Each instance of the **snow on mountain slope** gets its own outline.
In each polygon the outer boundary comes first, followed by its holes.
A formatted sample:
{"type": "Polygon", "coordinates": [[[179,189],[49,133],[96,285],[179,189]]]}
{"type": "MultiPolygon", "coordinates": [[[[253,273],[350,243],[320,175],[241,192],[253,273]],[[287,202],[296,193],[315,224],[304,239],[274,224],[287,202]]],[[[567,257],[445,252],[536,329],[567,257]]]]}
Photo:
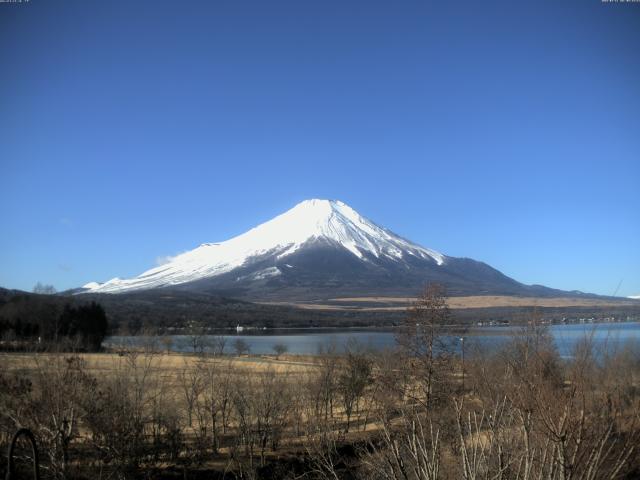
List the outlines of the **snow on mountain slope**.
{"type": "MultiPolygon", "coordinates": [[[[366,262],[369,255],[399,261],[409,256],[430,260],[442,266],[448,258],[437,252],[412,243],[379,226],[360,215],[349,206],[339,201],[313,199],[301,202],[290,210],[254,228],[243,234],[221,243],[205,243],[195,249],[171,258],[168,263],[147,271],[132,279],[113,279],[101,284],[92,281],[84,286],[85,292],[116,293],[174,285],[217,276],[231,271],[265,255],[272,255],[279,260],[318,240],[328,241],[345,249],[356,257],[366,262]]],[[[262,278],[281,274],[277,268],[260,273],[262,278]]]]}
{"type": "Polygon", "coordinates": [[[628,296],[629,299],[636,299],[640,300],[640,295],[631,295],[633,296],[628,296]]]}

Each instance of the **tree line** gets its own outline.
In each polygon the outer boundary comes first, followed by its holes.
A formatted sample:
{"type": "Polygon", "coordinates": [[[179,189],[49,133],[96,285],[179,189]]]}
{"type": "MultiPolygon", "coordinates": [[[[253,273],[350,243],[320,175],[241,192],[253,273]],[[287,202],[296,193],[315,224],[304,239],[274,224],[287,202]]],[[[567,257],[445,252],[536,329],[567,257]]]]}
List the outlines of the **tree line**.
{"type": "Polygon", "coordinates": [[[23,294],[11,296],[5,303],[0,304],[0,346],[4,349],[21,349],[30,348],[35,344],[43,346],[48,345],[62,346],[66,344],[92,351],[99,350],[104,339],[109,329],[107,318],[104,308],[99,304],[93,301],[86,303],[70,303],[67,298],[48,295],[39,295],[23,294]]]}

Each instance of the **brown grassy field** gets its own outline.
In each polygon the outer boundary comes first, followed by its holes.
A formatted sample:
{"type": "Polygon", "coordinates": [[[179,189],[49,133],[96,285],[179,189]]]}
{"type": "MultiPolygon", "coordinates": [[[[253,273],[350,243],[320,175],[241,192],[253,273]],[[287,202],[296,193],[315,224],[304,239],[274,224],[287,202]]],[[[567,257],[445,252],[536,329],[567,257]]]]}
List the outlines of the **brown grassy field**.
{"type": "MultiPolygon", "coordinates": [[[[185,353],[163,353],[146,354],[142,353],[137,357],[136,362],[141,365],[151,361],[153,373],[164,378],[176,377],[180,372],[195,368],[197,363],[206,362],[219,365],[224,365],[234,370],[248,374],[260,374],[269,370],[277,373],[298,374],[307,374],[318,367],[311,356],[283,355],[278,359],[272,356],[253,356],[217,358],[211,357],[202,357],[185,353]]],[[[15,353],[1,352],[0,357],[0,363],[4,372],[22,372],[32,370],[41,365],[51,364],[65,354],[51,353],[15,353]]],[[[96,376],[105,376],[120,369],[127,359],[117,353],[80,353],[76,355],[85,360],[86,372],[96,376]]]]}
{"type": "MultiPolygon", "coordinates": [[[[629,299],[612,300],[605,299],[565,297],[551,298],[504,296],[465,296],[461,297],[448,297],[449,308],[456,309],[486,308],[499,307],[600,307],[633,306],[640,305],[640,301],[629,299]]],[[[317,310],[348,310],[371,311],[401,311],[406,310],[407,306],[416,301],[413,297],[345,297],[329,299],[324,303],[314,303],[302,302],[298,303],[276,302],[266,303],[273,305],[293,305],[299,308],[317,310]]]]}

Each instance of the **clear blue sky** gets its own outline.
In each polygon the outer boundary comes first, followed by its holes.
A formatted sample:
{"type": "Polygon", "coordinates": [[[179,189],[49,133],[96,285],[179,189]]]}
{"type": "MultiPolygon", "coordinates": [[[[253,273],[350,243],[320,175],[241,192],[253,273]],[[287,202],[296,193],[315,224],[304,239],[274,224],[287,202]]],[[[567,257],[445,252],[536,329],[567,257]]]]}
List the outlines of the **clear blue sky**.
{"type": "Polygon", "coordinates": [[[619,295],[640,294],[640,4],[607,4],[597,0],[561,1],[263,1],[109,1],[31,0],[26,3],[0,3],[0,286],[30,290],[38,280],[64,289],[95,280],[133,276],[154,265],[157,258],[187,250],[204,242],[226,240],[310,197],[341,199],[373,220],[414,241],[451,255],[480,259],[523,282],[611,295],[622,279],[619,295]]]}

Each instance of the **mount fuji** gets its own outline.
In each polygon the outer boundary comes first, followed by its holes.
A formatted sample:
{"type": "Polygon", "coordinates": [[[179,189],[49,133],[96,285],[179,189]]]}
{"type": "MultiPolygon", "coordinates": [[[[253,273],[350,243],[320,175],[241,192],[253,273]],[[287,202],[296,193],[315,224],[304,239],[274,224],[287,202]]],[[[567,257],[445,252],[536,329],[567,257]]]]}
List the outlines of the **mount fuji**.
{"type": "Polygon", "coordinates": [[[341,201],[312,199],[300,203],[288,211],[232,239],[219,243],[205,243],[194,249],[171,258],[163,265],[151,269],[134,278],[126,279],[115,278],[104,283],[92,282],[79,289],[77,293],[102,293],[115,294],[154,289],[169,289],[213,293],[255,300],[300,300],[331,298],[338,296],[415,295],[426,282],[437,282],[445,285],[450,295],[496,295],[557,296],[568,293],[539,286],[527,286],[512,279],[486,264],[472,259],[451,257],[409,241],[374,223],[341,201]]]}

